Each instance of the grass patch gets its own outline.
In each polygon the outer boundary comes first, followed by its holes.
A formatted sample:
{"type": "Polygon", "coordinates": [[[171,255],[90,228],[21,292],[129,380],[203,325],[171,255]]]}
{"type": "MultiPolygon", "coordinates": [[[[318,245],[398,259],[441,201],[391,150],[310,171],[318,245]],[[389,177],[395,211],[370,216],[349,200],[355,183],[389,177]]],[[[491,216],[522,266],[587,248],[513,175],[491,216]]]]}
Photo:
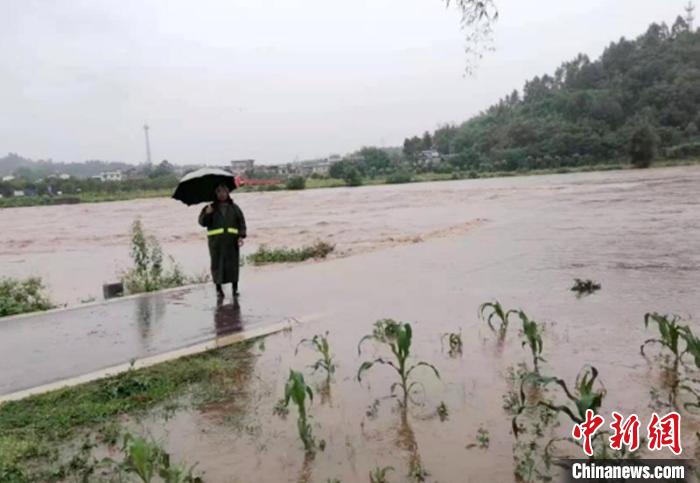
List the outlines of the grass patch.
{"type": "Polygon", "coordinates": [[[0,481],[5,481],[3,474],[12,482],[11,475],[26,475],[27,469],[46,461],[47,457],[55,451],[57,444],[79,435],[80,431],[114,423],[118,416],[143,412],[165,402],[191,394],[197,395],[197,402],[203,403],[223,397],[222,390],[241,389],[235,382],[250,371],[254,358],[250,351],[256,341],[250,340],[235,345],[179,359],[147,368],[129,371],[109,378],[16,401],[7,402],[0,405],[0,481]]]}
{"type": "Polygon", "coordinates": [[[47,310],[54,307],[45,292],[45,288],[41,279],[37,277],[31,277],[23,280],[19,280],[10,278],[4,278],[0,279],[0,317],[35,311],[47,310]]]}
{"type": "Polygon", "coordinates": [[[254,265],[261,265],[275,263],[301,262],[312,258],[316,259],[325,257],[334,250],[335,246],[323,241],[318,241],[312,245],[294,249],[286,248],[275,248],[271,249],[262,244],[256,252],[248,256],[248,260],[254,265]]]}

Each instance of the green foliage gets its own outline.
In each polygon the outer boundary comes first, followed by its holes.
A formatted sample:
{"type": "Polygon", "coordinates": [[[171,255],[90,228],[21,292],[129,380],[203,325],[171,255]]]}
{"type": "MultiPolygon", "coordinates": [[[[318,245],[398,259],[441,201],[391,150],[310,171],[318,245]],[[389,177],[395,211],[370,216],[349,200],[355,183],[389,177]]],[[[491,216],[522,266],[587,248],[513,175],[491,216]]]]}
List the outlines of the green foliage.
{"type": "Polygon", "coordinates": [[[432,364],[422,361],[412,365],[408,363],[412,339],[412,329],[410,323],[400,323],[390,319],[383,319],[376,322],[372,334],[363,337],[358,344],[358,354],[361,354],[361,347],[364,341],[372,339],[388,346],[394,357],[393,361],[380,357],[370,361],[363,362],[358,370],[357,379],[361,383],[363,373],[377,364],[391,366],[397,373],[400,380],[391,385],[392,396],[397,387],[402,390],[402,405],[406,408],[412,389],[420,383],[410,380],[411,373],[417,368],[422,366],[432,369],[437,378],[440,378],[439,372],[432,364]]]}
{"type": "Polygon", "coordinates": [[[376,467],[370,472],[369,477],[370,483],[388,483],[387,473],[394,470],[394,468],[390,466],[383,467],[376,467]]]}
{"type": "MultiPolygon", "coordinates": [[[[632,40],[623,38],[610,44],[598,59],[593,60],[582,54],[562,64],[553,73],[537,76],[527,81],[521,90],[506,95],[497,103],[458,126],[441,126],[432,135],[432,143],[455,169],[488,172],[502,171],[511,172],[592,166],[613,160],[627,159],[629,155],[642,167],[652,160],[655,148],[665,148],[697,142],[700,105],[697,87],[700,82],[700,31],[691,31],[681,24],[675,25],[672,33],[665,24],[652,24],[646,33],[632,40]]],[[[416,158],[424,146],[419,135],[404,140],[404,154],[408,161],[416,158]]],[[[673,156],[696,156],[698,151],[688,147],[687,155],[682,148],[673,156]]],[[[465,4],[475,5],[484,3],[465,0],[465,4]]]]}
{"type": "Polygon", "coordinates": [[[666,157],[670,159],[680,159],[694,157],[700,157],[700,142],[690,142],[670,147],[666,151],[666,157]]]}
{"type": "Polygon", "coordinates": [[[682,355],[679,344],[681,337],[685,335],[687,327],[680,324],[681,318],[676,315],[663,315],[656,313],[646,313],[644,319],[645,328],[648,328],[650,322],[656,323],[659,331],[660,338],[656,339],[652,338],[645,341],[640,347],[641,354],[644,355],[644,349],[647,344],[656,343],[669,350],[673,355],[675,359],[674,365],[677,366],[678,361],[682,355]]]}
{"type": "Polygon", "coordinates": [[[395,184],[410,183],[412,180],[412,174],[407,171],[398,171],[389,175],[388,175],[386,179],[386,183],[391,184],[395,184]]]}
{"type": "Polygon", "coordinates": [[[102,462],[113,464],[117,472],[128,475],[133,474],[143,483],[150,483],[154,481],[163,481],[167,483],[196,483],[204,481],[199,477],[194,475],[194,465],[190,467],[172,464],[170,454],[156,443],[127,433],[121,449],[124,456],[123,461],[117,462],[111,459],[106,459],[102,462]]]}
{"type": "Polygon", "coordinates": [[[19,280],[10,278],[0,278],[0,317],[29,312],[47,310],[54,307],[45,293],[45,288],[41,279],[37,277],[31,277],[23,280],[19,280]]]}
{"type": "Polygon", "coordinates": [[[302,339],[297,346],[295,353],[298,352],[298,348],[303,344],[306,344],[313,348],[321,357],[313,364],[310,366],[313,368],[314,372],[320,369],[324,370],[326,372],[327,380],[330,380],[331,375],[335,372],[335,365],[332,356],[330,352],[330,348],[327,337],[328,337],[328,331],[323,335],[318,334],[309,339],[302,339]]]}
{"type": "Polygon", "coordinates": [[[591,294],[600,289],[602,285],[589,279],[584,280],[576,278],[573,285],[570,290],[576,292],[579,297],[585,294],[591,294]]]}
{"type": "Polygon", "coordinates": [[[289,378],[285,386],[285,406],[289,405],[290,401],[294,403],[298,410],[298,418],[297,425],[300,438],[304,445],[305,451],[309,454],[313,454],[315,450],[315,442],[312,433],[311,427],[307,420],[306,401],[307,395],[310,402],[313,402],[313,393],[310,387],[306,385],[303,374],[294,370],[290,370],[289,378]]]}
{"type": "Polygon", "coordinates": [[[362,185],[362,177],[360,171],[353,166],[347,169],[344,174],[343,178],[347,186],[354,187],[362,185]]]}
{"type": "Polygon", "coordinates": [[[248,256],[248,260],[255,265],[260,265],[274,263],[282,263],[299,262],[313,258],[317,259],[325,257],[334,250],[335,246],[323,241],[318,241],[310,246],[306,246],[297,249],[281,248],[268,249],[265,245],[261,245],[256,252],[248,256]]]}
{"type": "Polygon", "coordinates": [[[462,344],[461,332],[454,333],[444,333],[441,339],[441,344],[447,338],[449,346],[448,353],[451,357],[455,357],[462,354],[463,342],[462,344]]]}
{"type": "Polygon", "coordinates": [[[147,236],[144,231],[140,220],[136,219],[132,224],[131,231],[131,256],[134,266],[122,275],[122,281],[126,289],[131,293],[149,292],[183,285],[188,283],[188,279],[182,272],[178,265],[174,264],[171,259],[172,268],[168,271],[164,266],[162,249],[157,239],[153,236],[147,236]]]}
{"type": "Polygon", "coordinates": [[[505,337],[509,322],[509,316],[512,314],[517,314],[518,310],[505,310],[498,301],[482,303],[478,310],[479,316],[481,319],[486,321],[489,327],[493,332],[498,333],[500,338],[505,337]],[[495,318],[499,323],[498,331],[494,326],[493,322],[495,318]]]}
{"type": "Polygon", "coordinates": [[[541,337],[542,330],[541,326],[536,321],[532,320],[521,310],[517,312],[522,324],[521,335],[524,339],[521,345],[524,346],[528,346],[531,352],[533,360],[534,372],[539,373],[538,361],[545,361],[541,356],[543,346],[542,335],[541,337]]]}
{"type": "Polygon", "coordinates": [[[591,410],[597,414],[602,404],[603,399],[606,394],[606,390],[596,382],[598,375],[598,370],[592,366],[586,366],[578,373],[575,383],[575,388],[573,392],[569,390],[564,380],[556,377],[541,378],[541,382],[545,385],[552,383],[558,385],[563,391],[567,399],[573,404],[573,408],[568,405],[556,405],[546,401],[539,401],[538,404],[557,412],[562,412],[568,416],[571,420],[577,424],[582,423],[585,419],[587,410],[591,410]]]}
{"type": "Polygon", "coordinates": [[[650,166],[652,161],[655,157],[657,141],[656,136],[651,127],[645,124],[637,129],[632,135],[630,142],[629,153],[633,165],[638,168],[646,168],[650,166]]]}
{"type": "MultiPolygon", "coordinates": [[[[253,342],[244,343],[138,370],[133,370],[108,378],[27,398],[19,401],[9,401],[0,405],[0,476],[3,471],[30,472],[35,466],[34,461],[40,461],[54,448],[85,430],[104,426],[104,438],[111,439],[114,434],[110,427],[119,415],[139,413],[191,392],[198,398],[204,399],[216,391],[233,375],[244,373],[252,362],[252,357],[246,350],[253,342]]],[[[33,481],[44,481],[42,477],[33,481]]]]}
{"type": "Polygon", "coordinates": [[[301,176],[293,176],[288,179],[286,183],[286,188],[289,190],[302,190],[306,188],[306,179],[301,176]]]}

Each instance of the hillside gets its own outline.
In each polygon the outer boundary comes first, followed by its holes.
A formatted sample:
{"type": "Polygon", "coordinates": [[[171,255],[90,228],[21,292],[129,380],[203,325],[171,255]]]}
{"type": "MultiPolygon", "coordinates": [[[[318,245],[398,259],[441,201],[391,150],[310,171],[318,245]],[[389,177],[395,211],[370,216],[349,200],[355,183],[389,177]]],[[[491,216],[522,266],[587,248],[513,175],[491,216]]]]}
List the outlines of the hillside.
{"type": "Polygon", "coordinates": [[[413,157],[428,144],[445,155],[451,165],[460,169],[501,170],[533,169],[595,164],[627,159],[630,152],[633,135],[638,132],[636,139],[647,137],[647,147],[659,156],[678,157],[700,154],[700,31],[691,29],[683,18],[679,16],[671,28],[664,24],[652,24],[645,33],[634,40],[621,39],[610,44],[599,58],[593,62],[583,53],[568,62],[564,62],[554,73],[536,77],[526,82],[522,92],[514,91],[482,113],[457,126],[443,126],[431,134],[405,139],[404,155],[413,157]]]}

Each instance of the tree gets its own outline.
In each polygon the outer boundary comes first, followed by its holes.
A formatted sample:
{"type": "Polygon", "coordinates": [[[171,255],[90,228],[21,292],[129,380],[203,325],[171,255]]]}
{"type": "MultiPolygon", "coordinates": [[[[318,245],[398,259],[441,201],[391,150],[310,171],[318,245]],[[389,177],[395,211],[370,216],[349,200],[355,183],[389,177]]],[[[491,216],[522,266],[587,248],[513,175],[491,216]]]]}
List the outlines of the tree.
{"type": "Polygon", "coordinates": [[[657,142],[656,135],[652,129],[648,124],[644,124],[635,131],[631,138],[629,152],[631,160],[634,166],[638,168],[645,168],[649,167],[655,155],[657,142]]]}
{"type": "Polygon", "coordinates": [[[422,150],[428,150],[432,149],[433,145],[433,141],[431,136],[429,132],[427,130],[423,135],[423,136],[421,140],[421,146],[422,150]]]}
{"type": "Polygon", "coordinates": [[[413,136],[415,137],[405,139],[403,145],[403,152],[406,157],[410,159],[415,159],[422,148],[422,140],[417,136],[413,136]]]}
{"type": "Polygon", "coordinates": [[[306,185],[306,179],[301,176],[293,176],[287,180],[286,185],[287,190],[301,190],[305,189],[306,185]]]}
{"type": "Polygon", "coordinates": [[[174,174],[174,169],[173,165],[168,162],[167,160],[163,160],[150,172],[149,177],[154,178],[164,176],[169,176],[174,174]]]}
{"type": "Polygon", "coordinates": [[[362,156],[364,166],[369,173],[372,174],[382,173],[388,169],[390,165],[390,157],[384,150],[374,147],[365,147],[360,150],[359,154],[362,156]]]}
{"type": "Polygon", "coordinates": [[[350,166],[349,168],[345,170],[344,179],[347,186],[359,186],[362,184],[362,180],[361,175],[358,169],[354,166],[350,166]]]}

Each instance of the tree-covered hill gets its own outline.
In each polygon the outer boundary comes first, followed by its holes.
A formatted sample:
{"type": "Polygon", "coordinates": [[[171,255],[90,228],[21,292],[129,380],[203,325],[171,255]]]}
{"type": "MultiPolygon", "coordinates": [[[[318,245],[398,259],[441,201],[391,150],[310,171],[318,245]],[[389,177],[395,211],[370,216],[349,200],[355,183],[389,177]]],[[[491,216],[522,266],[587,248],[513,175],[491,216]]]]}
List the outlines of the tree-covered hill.
{"type": "Polygon", "coordinates": [[[582,53],[571,61],[563,63],[552,75],[538,76],[526,82],[522,92],[514,91],[496,104],[459,126],[443,126],[431,134],[405,139],[404,155],[414,157],[428,145],[441,152],[453,167],[462,169],[491,170],[533,169],[596,164],[632,158],[638,165],[646,165],[652,156],[683,157],[700,155],[700,31],[689,28],[688,22],[679,16],[671,28],[664,24],[652,24],[644,34],[634,40],[621,39],[609,45],[599,59],[592,61],[582,53]]]}

